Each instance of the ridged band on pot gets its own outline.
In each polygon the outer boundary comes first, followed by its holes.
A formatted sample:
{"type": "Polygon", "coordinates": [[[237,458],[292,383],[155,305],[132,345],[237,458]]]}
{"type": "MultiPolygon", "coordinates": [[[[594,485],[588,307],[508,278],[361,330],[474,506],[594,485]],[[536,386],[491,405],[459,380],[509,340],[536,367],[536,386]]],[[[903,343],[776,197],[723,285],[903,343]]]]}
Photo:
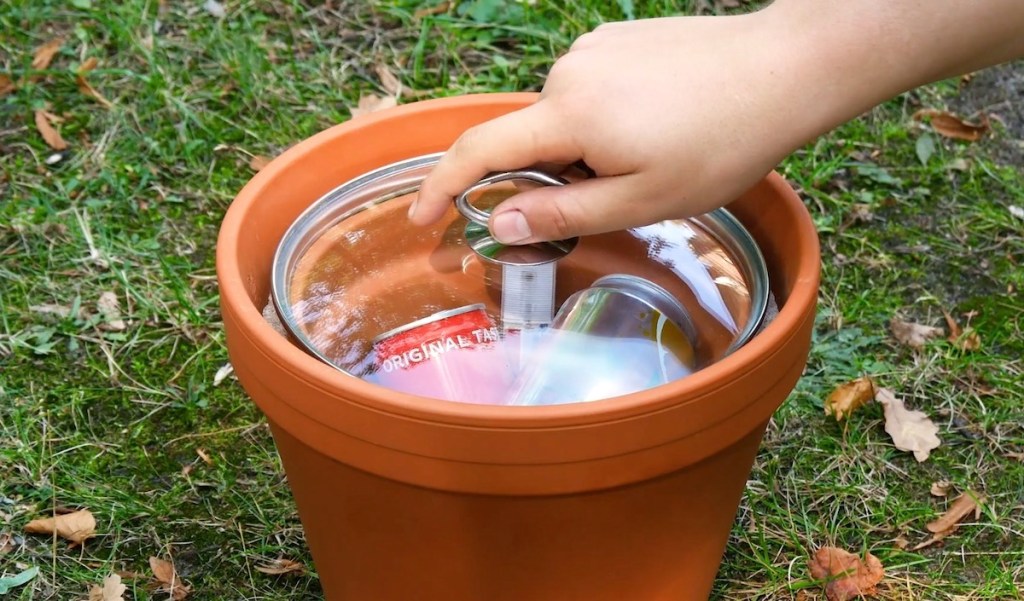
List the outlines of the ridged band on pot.
{"type": "Polygon", "coordinates": [[[614,487],[666,474],[711,457],[763,426],[792,388],[804,366],[813,321],[819,266],[816,231],[800,199],[778,175],[772,174],[728,207],[757,240],[771,271],[781,310],[773,322],[743,347],[689,377],[652,390],[592,403],[522,408],[449,403],[394,393],[347,376],[289,343],[267,324],[260,312],[268,297],[273,251],[286,229],[308,206],[340,182],[349,181],[381,165],[445,149],[468,127],[530,104],[535,95],[486,95],[425,102],[369,115],[335,127],[291,148],[258,174],[239,194],[224,220],[218,244],[218,273],[229,351],[239,379],[272,422],[326,456],[365,471],[403,482],[444,490],[491,494],[549,495],[614,487]]]}

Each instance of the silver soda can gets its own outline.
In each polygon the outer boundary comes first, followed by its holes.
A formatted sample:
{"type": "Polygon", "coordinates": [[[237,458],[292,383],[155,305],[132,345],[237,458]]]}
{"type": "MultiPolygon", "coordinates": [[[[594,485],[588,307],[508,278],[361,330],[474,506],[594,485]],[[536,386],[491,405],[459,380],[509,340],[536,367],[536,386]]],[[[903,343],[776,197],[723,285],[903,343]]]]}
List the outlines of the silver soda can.
{"type": "Polygon", "coordinates": [[[569,297],[556,314],[538,351],[513,384],[510,405],[548,405],[592,401],[631,393],[660,385],[689,375],[695,369],[694,333],[692,324],[684,308],[670,293],[652,282],[632,275],[615,274],[603,277],[569,297]]]}
{"type": "Polygon", "coordinates": [[[455,199],[456,208],[469,222],[464,230],[468,245],[484,263],[489,287],[497,290],[501,298],[501,326],[507,332],[516,333],[524,330],[548,327],[554,314],[557,262],[569,254],[577,245],[578,238],[521,245],[506,245],[494,240],[488,229],[490,212],[477,207],[470,202],[473,194],[498,184],[518,181],[536,185],[559,186],[569,183],[565,179],[534,170],[521,170],[491,174],[469,187],[455,199]]]}
{"type": "Polygon", "coordinates": [[[505,360],[498,327],[485,310],[482,303],[436,313],[382,334],[373,339],[374,369],[365,379],[397,391],[445,400],[481,404],[501,404],[505,402],[512,377],[510,366],[505,360]]]}

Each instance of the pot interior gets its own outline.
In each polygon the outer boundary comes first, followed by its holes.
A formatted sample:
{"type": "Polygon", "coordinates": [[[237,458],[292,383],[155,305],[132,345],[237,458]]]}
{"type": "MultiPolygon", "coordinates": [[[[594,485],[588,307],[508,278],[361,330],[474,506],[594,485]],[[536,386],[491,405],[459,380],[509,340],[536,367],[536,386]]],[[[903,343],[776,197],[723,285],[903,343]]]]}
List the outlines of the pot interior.
{"type": "MultiPolygon", "coordinates": [[[[510,274],[473,250],[466,240],[466,221],[453,206],[437,224],[421,228],[410,226],[405,216],[416,195],[416,187],[436,161],[436,154],[388,165],[336,188],[309,207],[285,233],[275,259],[273,282],[275,302],[285,324],[300,346],[346,373],[401,390],[449,400],[508,404],[514,379],[503,377],[541,361],[561,379],[601,379],[569,400],[592,400],[633,392],[658,383],[643,384],[636,376],[658,362],[660,382],[683,377],[724,357],[748,340],[761,320],[767,301],[767,276],[760,253],[744,228],[724,210],[687,220],[666,221],[649,226],[581,238],[571,252],[555,264],[554,307],[561,306],[602,277],[617,274],[638,277],[666,291],[685,310],[684,324],[652,334],[577,336],[554,352],[542,328],[509,336],[502,308],[503,295],[511,296],[510,274]],[[385,334],[430,315],[479,304],[503,334],[497,346],[471,366],[470,398],[455,398],[456,393],[416,389],[423,375],[407,389],[380,375],[382,364],[373,342],[385,334]]],[[[514,183],[508,182],[486,189],[473,199],[474,206],[491,207],[517,191],[514,183]]],[[[538,254],[527,247],[510,247],[510,251],[526,257],[538,254]]]]}

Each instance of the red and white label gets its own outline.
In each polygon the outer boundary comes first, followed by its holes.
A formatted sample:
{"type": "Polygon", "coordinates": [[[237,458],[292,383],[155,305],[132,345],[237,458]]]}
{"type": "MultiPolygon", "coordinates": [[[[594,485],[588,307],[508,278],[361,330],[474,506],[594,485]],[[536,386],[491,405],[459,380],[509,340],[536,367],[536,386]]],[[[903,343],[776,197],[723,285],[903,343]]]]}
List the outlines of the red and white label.
{"type": "Polygon", "coordinates": [[[454,351],[460,351],[482,346],[489,346],[499,341],[501,332],[482,308],[445,317],[399,333],[377,342],[375,347],[378,369],[386,373],[407,369],[424,362],[436,359],[454,351]]]}

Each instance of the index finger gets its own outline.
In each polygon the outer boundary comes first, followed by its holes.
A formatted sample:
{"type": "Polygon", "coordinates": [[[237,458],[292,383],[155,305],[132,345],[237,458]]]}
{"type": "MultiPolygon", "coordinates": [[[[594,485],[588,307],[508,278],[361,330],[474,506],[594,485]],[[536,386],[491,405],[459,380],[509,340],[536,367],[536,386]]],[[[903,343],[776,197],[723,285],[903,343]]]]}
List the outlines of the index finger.
{"type": "Polygon", "coordinates": [[[409,217],[415,224],[426,225],[439,219],[448,208],[454,197],[490,172],[524,168],[539,162],[570,163],[583,157],[581,151],[570,133],[543,99],[530,106],[502,116],[469,129],[457,139],[422,183],[417,200],[410,208],[409,217]]]}

